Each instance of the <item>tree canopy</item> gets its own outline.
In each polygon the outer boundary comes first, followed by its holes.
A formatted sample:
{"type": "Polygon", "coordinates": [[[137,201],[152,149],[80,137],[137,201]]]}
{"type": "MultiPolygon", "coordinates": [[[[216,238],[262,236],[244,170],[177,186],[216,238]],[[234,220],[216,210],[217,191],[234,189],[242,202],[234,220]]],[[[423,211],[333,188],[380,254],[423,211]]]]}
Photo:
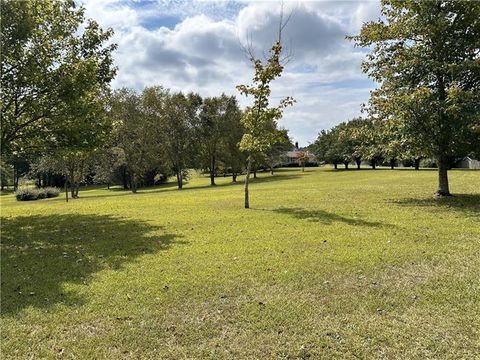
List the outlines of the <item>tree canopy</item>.
{"type": "Polygon", "coordinates": [[[380,85],[371,95],[368,109],[371,117],[380,121],[394,120],[399,137],[419,151],[438,159],[439,177],[438,195],[450,195],[447,173],[449,158],[456,156],[464,156],[478,148],[480,138],[477,132],[480,114],[480,3],[475,1],[418,1],[382,0],[381,7],[383,19],[365,24],[359,35],[353,37],[357,45],[372,49],[363,65],[363,70],[380,85]]]}

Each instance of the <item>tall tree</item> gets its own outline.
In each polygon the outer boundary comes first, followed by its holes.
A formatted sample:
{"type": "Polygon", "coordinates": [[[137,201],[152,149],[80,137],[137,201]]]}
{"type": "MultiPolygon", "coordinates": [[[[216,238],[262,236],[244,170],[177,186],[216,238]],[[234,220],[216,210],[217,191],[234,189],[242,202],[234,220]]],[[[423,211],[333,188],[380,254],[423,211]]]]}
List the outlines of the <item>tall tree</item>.
{"type": "Polygon", "coordinates": [[[116,71],[112,64],[112,52],[117,45],[107,43],[113,33],[111,29],[103,31],[94,20],[85,21],[83,7],[77,8],[72,0],[36,0],[22,1],[6,0],[0,2],[1,10],[1,46],[2,50],[1,73],[2,90],[1,95],[1,154],[20,154],[33,149],[57,148],[56,135],[61,134],[67,124],[74,128],[96,124],[96,116],[83,116],[87,112],[93,114],[97,107],[91,108],[93,98],[103,96],[116,71]]]}
{"type": "Polygon", "coordinates": [[[162,119],[159,125],[159,139],[162,143],[166,158],[169,162],[176,176],[178,189],[182,189],[184,176],[196,153],[197,145],[197,140],[199,117],[202,101],[201,97],[197,94],[191,93],[187,95],[180,92],[171,94],[166,98],[162,119]]]}
{"type": "Polygon", "coordinates": [[[131,191],[135,193],[138,187],[138,183],[145,173],[157,159],[156,145],[158,141],[156,138],[152,121],[152,117],[147,114],[144,107],[142,96],[130,90],[124,89],[120,89],[112,96],[111,107],[111,114],[116,124],[116,133],[114,143],[117,148],[122,150],[117,151],[117,157],[125,160],[125,175],[128,175],[131,191]]]}
{"type": "Polygon", "coordinates": [[[369,109],[371,116],[383,120],[394,118],[400,123],[399,130],[417,148],[436,159],[438,164],[438,185],[437,196],[449,196],[448,168],[451,157],[464,155],[478,147],[480,138],[474,130],[479,123],[480,109],[480,2],[472,1],[418,1],[382,0],[381,8],[383,19],[365,24],[358,36],[352,37],[358,45],[373,48],[363,65],[364,71],[382,85],[371,94],[369,109]]]}
{"type": "Polygon", "coordinates": [[[231,170],[232,176],[232,181],[236,182],[238,175],[242,173],[245,167],[246,159],[245,153],[239,149],[239,145],[245,131],[245,130],[240,120],[242,112],[240,110],[233,116],[228,118],[229,122],[228,126],[229,130],[223,139],[225,152],[223,154],[222,159],[226,170],[231,170]]]}
{"type": "Polygon", "coordinates": [[[209,170],[211,185],[215,185],[215,178],[218,161],[226,158],[228,133],[232,130],[233,122],[239,122],[239,116],[240,112],[235,97],[229,97],[223,94],[219,97],[213,97],[204,99],[201,112],[199,117],[198,136],[200,148],[202,167],[209,170]]]}

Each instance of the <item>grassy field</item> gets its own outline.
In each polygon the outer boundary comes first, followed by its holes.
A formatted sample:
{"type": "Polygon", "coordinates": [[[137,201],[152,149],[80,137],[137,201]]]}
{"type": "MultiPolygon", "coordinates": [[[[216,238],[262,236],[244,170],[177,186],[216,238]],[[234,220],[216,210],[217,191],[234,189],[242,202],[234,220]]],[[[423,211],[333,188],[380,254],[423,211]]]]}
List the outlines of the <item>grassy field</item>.
{"type": "Polygon", "coordinates": [[[335,171],[328,169],[284,169],[274,176],[263,174],[251,184],[251,210],[243,209],[242,184],[232,185],[229,178],[218,178],[219,186],[210,187],[208,178],[194,178],[179,192],[171,183],[134,194],[116,189],[94,189],[80,192],[81,198],[66,204],[62,198],[17,203],[11,195],[1,196],[2,255],[1,259],[2,359],[50,358],[265,359],[343,358],[478,359],[480,352],[480,171],[450,171],[451,190],[458,196],[450,199],[434,199],[436,171],[391,170],[335,171]]]}

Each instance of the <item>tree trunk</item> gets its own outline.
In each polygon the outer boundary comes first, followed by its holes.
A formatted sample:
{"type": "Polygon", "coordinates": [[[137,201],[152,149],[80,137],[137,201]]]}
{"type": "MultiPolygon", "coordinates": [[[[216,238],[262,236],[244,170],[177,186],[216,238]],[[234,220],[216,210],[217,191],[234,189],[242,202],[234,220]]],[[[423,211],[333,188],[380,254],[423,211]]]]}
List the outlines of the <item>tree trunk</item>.
{"type": "Polygon", "coordinates": [[[216,185],[215,182],[215,161],[216,163],[215,155],[213,155],[211,159],[210,172],[210,176],[211,186],[216,185]]]}
{"type": "Polygon", "coordinates": [[[421,159],[419,158],[415,158],[414,161],[415,170],[419,170],[420,162],[421,159]]]}
{"type": "Polygon", "coordinates": [[[78,198],[79,196],[79,186],[80,186],[78,182],[75,184],[75,198],[78,198]]]}
{"type": "Polygon", "coordinates": [[[137,182],[135,178],[136,177],[132,177],[131,184],[131,189],[132,193],[137,193],[137,182]]]}
{"type": "Polygon", "coordinates": [[[251,158],[249,155],[247,163],[247,169],[244,188],[245,194],[245,208],[248,209],[249,207],[249,181],[251,169],[251,158]]]}
{"type": "Polygon", "coordinates": [[[361,166],[361,160],[359,159],[356,160],[357,169],[360,170],[361,166]]]}
{"type": "Polygon", "coordinates": [[[337,163],[335,161],[334,165],[334,169],[337,169],[337,163]]]}
{"type": "Polygon", "coordinates": [[[182,170],[177,170],[176,174],[177,178],[177,186],[180,191],[183,187],[183,181],[182,170]]]}
{"type": "Polygon", "coordinates": [[[14,168],[13,172],[14,180],[14,191],[18,190],[19,176],[18,167],[17,169],[16,162],[14,162],[14,168]]]}
{"type": "Polygon", "coordinates": [[[393,157],[390,161],[390,166],[392,170],[394,169],[395,165],[395,160],[393,157]]]}
{"type": "Polygon", "coordinates": [[[254,177],[256,180],[257,176],[257,171],[256,167],[253,171],[254,177]]]}
{"type": "Polygon", "coordinates": [[[377,161],[373,160],[372,159],[371,164],[372,169],[376,169],[376,162],[377,161]]]}
{"type": "Polygon", "coordinates": [[[237,181],[237,174],[236,173],[232,173],[232,182],[236,183],[237,181]]]}
{"type": "Polygon", "coordinates": [[[345,169],[349,170],[348,169],[349,163],[348,162],[344,162],[345,169]]]}
{"type": "Polygon", "coordinates": [[[271,165],[270,170],[271,175],[274,175],[274,167],[272,166],[271,165]]]}
{"type": "Polygon", "coordinates": [[[437,196],[451,196],[450,191],[449,193],[448,172],[448,164],[449,166],[447,159],[444,157],[439,157],[438,162],[438,189],[436,193],[437,196]]]}
{"type": "Polygon", "coordinates": [[[65,197],[67,204],[68,202],[68,176],[66,176],[65,179],[65,185],[64,183],[65,191],[65,197]]]}
{"type": "Polygon", "coordinates": [[[72,170],[70,170],[70,183],[69,181],[70,186],[70,190],[72,199],[76,198],[75,197],[75,189],[74,191],[75,184],[73,180],[74,178],[74,171],[72,170]]]}
{"type": "Polygon", "coordinates": [[[126,167],[123,167],[122,176],[123,186],[124,190],[128,190],[128,185],[127,172],[126,167]]]}
{"type": "Polygon", "coordinates": [[[107,189],[110,190],[110,183],[107,183],[107,189]]]}

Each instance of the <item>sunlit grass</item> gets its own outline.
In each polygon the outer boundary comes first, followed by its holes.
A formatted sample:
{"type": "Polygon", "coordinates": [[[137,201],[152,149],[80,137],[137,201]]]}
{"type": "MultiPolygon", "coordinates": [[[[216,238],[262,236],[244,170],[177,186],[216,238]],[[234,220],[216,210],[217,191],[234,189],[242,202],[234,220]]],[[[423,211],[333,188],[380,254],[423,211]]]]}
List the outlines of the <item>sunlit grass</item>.
{"type": "Polygon", "coordinates": [[[81,198],[67,203],[61,198],[19,203],[10,195],[1,196],[2,244],[1,268],[2,272],[2,358],[213,358],[459,358],[472,359],[480,353],[480,171],[450,171],[453,199],[435,199],[436,172],[432,171],[394,170],[333,171],[328,169],[284,169],[274,176],[263,174],[251,184],[251,210],[243,209],[242,183],[233,185],[230,178],[218,178],[218,186],[210,188],[208,178],[195,177],[179,192],[172,183],[132,193],[118,189],[95,188],[79,192],[81,198]]]}

